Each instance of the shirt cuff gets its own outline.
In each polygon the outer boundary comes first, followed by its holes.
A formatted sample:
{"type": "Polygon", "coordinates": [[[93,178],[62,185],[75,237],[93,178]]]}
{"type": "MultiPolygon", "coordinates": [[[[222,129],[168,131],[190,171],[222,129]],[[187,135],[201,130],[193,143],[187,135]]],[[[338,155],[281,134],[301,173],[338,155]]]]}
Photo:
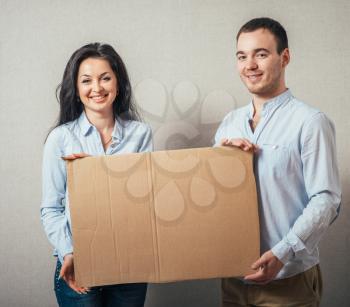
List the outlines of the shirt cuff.
{"type": "Polygon", "coordinates": [[[282,262],[285,264],[294,257],[295,253],[305,249],[306,247],[300,238],[291,231],[284,237],[284,238],[271,249],[272,253],[282,262]]]}
{"type": "Polygon", "coordinates": [[[67,238],[68,241],[66,242],[65,246],[61,246],[57,252],[59,260],[63,265],[63,260],[64,256],[68,254],[72,254],[73,252],[73,248],[72,243],[70,238],[67,238]]]}
{"type": "Polygon", "coordinates": [[[285,265],[287,262],[293,258],[294,254],[292,247],[283,239],[278,243],[271,249],[272,253],[285,265]]]}

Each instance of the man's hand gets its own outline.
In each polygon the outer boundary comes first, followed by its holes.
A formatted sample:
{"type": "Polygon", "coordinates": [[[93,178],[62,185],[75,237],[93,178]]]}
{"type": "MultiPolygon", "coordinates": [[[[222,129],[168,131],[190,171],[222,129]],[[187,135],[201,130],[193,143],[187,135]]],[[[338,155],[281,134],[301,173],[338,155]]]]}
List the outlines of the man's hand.
{"type": "Polygon", "coordinates": [[[89,290],[88,288],[82,287],[78,287],[76,284],[74,270],[73,254],[66,254],[64,258],[64,262],[61,268],[60,275],[59,273],[59,278],[62,278],[68,285],[71,288],[75,291],[80,294],[86,294],[89,290]]]}
{"type": "Polygon", "coordinates": [[[244,277],[245,280],[252,281],[261,284],[266,284],[274,279],[278,273],[282,268],[284,265],[272,252],[271,250],[266,252],[250,267],[258,272],[251,274],[244,277]]]}
{"type": "Polygon", "coordinates": [[[77,159],[92,156],[85,153],[74,153],[74,154],[62,157],[63,160],[70,161],[77,159]]]}
{"type": "Polygon", "coordinates": [[[238,138],[240,139],[222,139],[220,143],[221,146],[229,146],[241,148],[242,150],[247,151],[257,152],[258,150],[258,146],[252,143],[248,140],[243,138],[242,139],[238,138]]]}

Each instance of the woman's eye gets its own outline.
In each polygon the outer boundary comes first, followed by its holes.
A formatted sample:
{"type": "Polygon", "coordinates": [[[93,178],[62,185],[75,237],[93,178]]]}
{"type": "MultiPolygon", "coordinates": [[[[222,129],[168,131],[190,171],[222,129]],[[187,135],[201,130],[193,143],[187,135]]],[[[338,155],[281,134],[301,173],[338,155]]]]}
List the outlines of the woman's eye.
{"type": "Polygon", "coordinates": [[[83,82],[81,83],[86,84],[90,82],[90,80],[89,79],[85,79],[81,81],[83,82]]]}
{"type": "Polygon", "coordinates": [[[107,78],[107,76],[102,79],[105,81],[110,81],[111,79],[112,78],[108,76],[107,78]]]}

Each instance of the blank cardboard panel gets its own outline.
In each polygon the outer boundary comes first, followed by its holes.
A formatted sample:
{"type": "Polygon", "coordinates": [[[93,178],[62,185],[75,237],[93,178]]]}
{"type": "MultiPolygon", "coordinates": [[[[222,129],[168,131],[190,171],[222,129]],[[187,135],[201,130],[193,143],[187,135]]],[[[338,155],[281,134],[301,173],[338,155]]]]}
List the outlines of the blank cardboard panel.
{"type": "Polygon", "coordinates": [[[111,156],[90,157],[67,163],[69,196],[74,246],[75,271],[78,284],[82,286],[92,286],[123,283],[142,282],[162,282],[235,276],[241,276],[250,272],[250,266],[259,256],[259,225],[256,189],[252,166],[252,154],[244,152],[238,149],[217,147],[127,154],[111,156]]]}

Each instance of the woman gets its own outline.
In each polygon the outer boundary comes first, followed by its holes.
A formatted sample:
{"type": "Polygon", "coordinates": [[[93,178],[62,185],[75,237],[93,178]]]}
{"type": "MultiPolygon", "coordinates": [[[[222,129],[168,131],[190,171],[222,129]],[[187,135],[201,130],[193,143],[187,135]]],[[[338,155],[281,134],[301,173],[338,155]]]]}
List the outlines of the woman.
{"type": "Polygon", "coordinates": [[[84,46],[73,53],[65,69],[62,82],[58,88],[59,94],[60,112],[57,126],[50,132],[45,143],[43,159],[43,195],[41,207],[41,217],[48,239],[55,248],[54,255],[58,257],[54,287],[59,306],[102,306],[135,307],[144,306],[147,284],[134,284],[105,286],[88,289],[76,285],[74,275],[74,257],[70,224],[69,205],[67,195],[65,162],[62,158],[73,159],[91,155],[112,155],[122,153],[152,151],[151,130],[147,125],[137,121],[138,117],[132,98],[131,86],[125,66],[121,58],[110,45],[95,43],[84,46]]]}

